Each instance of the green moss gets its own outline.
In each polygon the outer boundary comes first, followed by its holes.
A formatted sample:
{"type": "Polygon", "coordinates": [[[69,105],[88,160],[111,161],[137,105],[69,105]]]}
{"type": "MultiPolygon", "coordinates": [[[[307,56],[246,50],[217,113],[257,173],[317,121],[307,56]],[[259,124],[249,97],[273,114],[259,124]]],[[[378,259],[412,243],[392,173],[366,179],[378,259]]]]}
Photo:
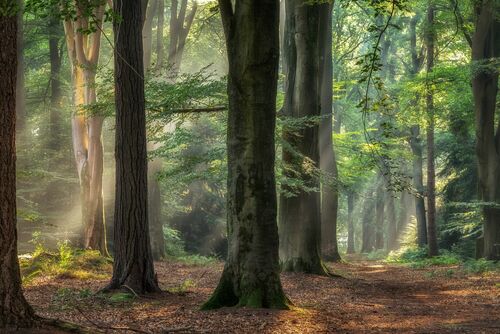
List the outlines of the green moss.
{"type": "Polygon", "coordinates": [[[220,280],[219,284],[210,299],[203,305],[202,304],[201,310],[209,310],[216,309],[227,306],[230,307],[237,305],[239,301],[237,297],[234,292],[233,285],[230,279],[228,270],[225,269],[220,280]]]}

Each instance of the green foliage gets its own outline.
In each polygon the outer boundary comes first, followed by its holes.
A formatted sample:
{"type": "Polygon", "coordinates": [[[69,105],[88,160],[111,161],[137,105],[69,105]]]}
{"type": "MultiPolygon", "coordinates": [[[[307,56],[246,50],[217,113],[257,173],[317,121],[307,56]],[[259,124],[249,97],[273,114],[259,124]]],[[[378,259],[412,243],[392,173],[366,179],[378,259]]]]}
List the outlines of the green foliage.
{"type": "Polygon", "coordinates": [[[500,272],[500,264],[499,262],[491,261],[484,259],[479,259],[475,260],[471,259],[466,261],[465,261],[462,266],[463,270],[467,273],[472,274],[482,274],[490,272],[500,272]]]}

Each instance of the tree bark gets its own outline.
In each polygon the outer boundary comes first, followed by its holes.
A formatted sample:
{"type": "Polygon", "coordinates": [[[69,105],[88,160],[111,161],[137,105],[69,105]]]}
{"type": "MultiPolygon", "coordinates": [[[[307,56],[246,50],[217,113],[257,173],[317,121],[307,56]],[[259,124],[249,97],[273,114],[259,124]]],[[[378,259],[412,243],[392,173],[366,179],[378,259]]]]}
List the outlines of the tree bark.
{"type": "Polygon", "coordinates": [[[347,250],[347,254],[354,254],[355,252],[355,233],[353,215],[354,207],[355,195],[353,192],[349,192],[348,195],[347,203],[348,207],[348,214],[347,221],[348,229],[347,250]]]}
{"type": "Polygon", "coordinates": [[[413,185],[416,191],[415,200],[415,212],[417,224],[417,243],[419,247],[425,247],[427,243],[427,223],[424,197],[423,174],[423,152],[422,141],[420,135],[420,126],[414,125],[411,129],[410,145],[412,150],[413,156],[412,162],[413,164],[413,185]]]}
{"type": "MultiPolygon", "coordinates": [[[[25,99],[26,95],[25,86],[25,73],[24,69],[25,65],[24,56],[24,24],[23,15],[17,15],[18,22],[17,23],[17,27],[18,31],[17,36],[18,60],[17,67],[17,71],[16,104],[16,127],[18,132],[24,129],[26,121],[26,103],[25,99]]],[[[20,12],[22,13],[24,9],[24,0],[17,0],[20,12]]]]}
{"type": "Polygon", "coordinates": [[[179,0],[172,0],[171,6],[170,29],[170,41],[168,53],[168,64],[172,67],[170,69],[172,77],[176,78],[180,71],[183,54],[187,38],[196,14],[197,8],[197,3],[193,2],[191,10],[187,15],[187,10],[188,0],[181,0],[180,7],[179,9],[179,0]]]}
{"type": "Polygon", "coordinates": [[[67,19],[64,24],[68,54],[72,66],[73,98],[76,109],[72,117],[72,136],[74,153],[81,191],[82,215],[83,226],[82,247],[99,250],[102,254],[107,254],[102,187],[103,161],[102,128],[105,117],[98,115],[86,115],[83,111],[84,107],[94,104],[97,100],[95,84],[95,78],[99,58],[101,35],[100,25],[102,25],[104,6],[93,9],[95,23],[100,27],[90,34],[84,34],[81,30],[88,26],[90,18],[82,16],[85,8],[77,7],[77,20],[67,19]]]}
{"type": "Polygon", "coordinates": [[[500,131],[500,122],[495,123],[495,116],[497,108],[498,80],[499,74],[496,62],[500,56],[500,21],[499,16],[500,8],[497,1],[489,0],[476,1],[475,11],[476,17],[475,21],[476,29],[472,39],[472,46],[473,76],[472,83],[475,106],[476,124],[476,153],[478,160],[479,192],[479,199],[485,202],[483,209],[483,244],[478,255],[491,260],[500,260],[500,254],[500,131]]]}
{"type": "Polygon", "coordinates": [[[158,0],[158,21],[157,28],[156,49],[157,57],[156,68],[158,71],[162,68],[164,59],[164,32],[165,10],[165,0],[158,0]]]}
{"type": "Polygon", "coordinates": [[[275,161],[275,144],[276,102],[279,56],[279,38],[278,34],[279,0],[237,0],[234,9],[230,0],[218,0],[225,32],[229,67],[228,91],[229,99],[228,126],[228,191],[227,217],[229,252],[220,282],[213,295],[204,305],[202,309],[210,309],[228,306],[240,306],[287,309],[289,302],[282,289],[279,274],[278,242],[276,189],[274,165],[275,161]]]}
{"type": "Polygon", "coordinates": [[[386,193],[385,186],[385,182],[384,175],[379,171],[378,179],[378,183],[376,192],[375,215],[375,249],[379,250],[384,248],[384,231],[385,209],[386,193]]]}
{"type": "MultiPolygon", "coordinates": [[[[319,28],[320,6],[307,4],[304,0],[287,0],[286,7],[284,65],[286,73],[285,102],[283,109],[285,115],[294,118],[320,116],[319,48],[319,28]]],[[[281,195],[279,220],[280,228],[280,256],[283,270],[319,274],[326,274],[321,258],[321,230],[320,193],[316,191],[308,191],[300,189],[292,196],[281,195]]],[[[315,124],[305,124],[304,128],[294,131],[283,129],[283,139],[295,150],[299,152],[299,156],[285,147],[283,149],[283,162],[285,166],[284,174],[292,178],[290,170],[297,169],[298,175],[308,188],[320,189],[319,179],[310,169],[319,167],[319,126],[315,124]]]]}
{"type": "Polygon", "coordinates": [[[15,149],[16,117],[16,85],[18,53],[17,46],[17,16],[14,12],[15,1],[7,1],[5,9],[13,12],[0,14],[0,76],[3,80],[0,80],[0,328],[8,328],[31,327],[34,322],[34,312],[25,299],[22,292],[20,272],[17,254],[16,207],[16,153],[15,149]]]}
{"type": "Polygon", "coordinates": [[[319,30],[320,76],[320,92],[321,96],[320,105],[322,117],[319,130],[319,142],[320,166],[323,176],[323,182],[321,186],[321,221],[322,251],[323,257],[327,260],[336,262],[342,260],[338,251],[337,230],[338,201],[339,197],[337,184],[338,180],[338,173],[332,136],[333,86],[332,32],[332,8],[333,4],[325,3],[320,6],[319,30]]]}
{"type": "Polygon", "coordinates": [[[162,0],[151,0],[147,9],[147,14],[146,14],[142,32],[143,49],[144,59],[144,63],[143,65],[146,72],[151,66],[152,50],[152,39],[153,35],[152,33],[153,21],[158,9],[158,1],[164,1],[162,0]]]}
{"type": "Polygon", "coordinates": [[[376,202],[373,196],[373,189],[369,189],[366,193],[366,195],[363,206],[364,208],[362,215],[362,242],[361,253],[367,253],[372,252],[375,248],[375,232],[373,215],[375,210],[376,202]]]}
{"type": "Polygon", "coordinates": [[[142,44],[142,14],[141,3],[134,0],[114,0],[114,11],[121,16],[122,22],[114,22],[115,49],[115,87],[116,121],[115,153],[116,161],[116,180],[114,226],[114,254],[113,275],[110,283],[106,289],[118,289],[125,285],[140,294],[160,291],[154,270],[149,234],[148,214],[147,159],[146,119],[145,106],[143,49],[142,44]]]}
{"type": "MultiPolygon", "coordinates": [[[[436,206],[435,183],[435,156],[434,152],[435,148],[434,142],[435,122],[434,99],[432,85],[427,83],[426,103],[427,125],[426,134],[427,132],[427,219],[428,254],[428,256],[434,256],[438,255],[437,229],[436,226],[436,206]]],[[[432,3],[428,6],[427,17],[426,46],[427,48],[427,59],[426,70],[428,74],[432,73],[434,67],[435,43],[434,18],[435,8],[432,3]]]]}
{"type": "Polygon", "coordinates": [[[165,241],[163,229],[163,223],[161,215],[161,211],[162,205],[160,184],[157,178],[158,174],[161,170],[162,164],[160,159],[155,159],[148,164],[148,205],[149,211],[149,228],[151,243],[152,255],[154,260],[161,260],[165,255],[165,241]]]}

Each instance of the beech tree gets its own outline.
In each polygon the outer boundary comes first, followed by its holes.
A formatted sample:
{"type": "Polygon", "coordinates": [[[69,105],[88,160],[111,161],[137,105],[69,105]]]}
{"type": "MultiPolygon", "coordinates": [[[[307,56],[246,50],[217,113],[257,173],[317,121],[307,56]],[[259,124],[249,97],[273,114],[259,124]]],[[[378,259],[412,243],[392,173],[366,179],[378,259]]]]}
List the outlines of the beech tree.
{"type": "Polygon", "coordinates": [[[77,1],[63,4],[64,25],[68,54],[72,67],[73,100],[76,109],[72,117],[72,135],[74,154],[81,190],[81,198],[83,229],[83,247],[98,250],[105,254],[107,253],[102,189],[103,157],[102,130],[105,116],[94,114],[85,113],[85,107],[94,104],[97,100],[95,81],[100,52],[101,36],[101,27],[104,13],[105,1],[99,2],[97,6],[88,2],[77,1]],[[70,14],[75,11],[76,17],[70,14]]]}
{"type": "Polygon", "coordinates": [[[498,69],[498,57],[500,57],[500,4],[494,0],[481,0],[475,2],[475,31],[472,38],[472,50],[473,72],[472,86],[475,105],[476,127],[476,151],[478,162],[479,188],[479,199],[484,202],[483,213],[483,239],[484,244],[479,247],[479,255],[492,260],[500,260],[500,134],[500,122],[495,123],[495,116],[498,109],[497,105],[498,83],[499,74],[498,69]]]}
{"type": "Polygon", "coordinates": [[[114,252],[113,275],[110,283],[105,289],[118,289],[125,285],[140,294],[160,291],[154,270],[149,234],[148,211],[146,115],[145,108],[144,75],[142,37],[142,8],[141,3],[134,0],[114,0],[114,10],[121,19],[114,22],[115,50],[114,56],[115,64],[115,89],[116,123],[115,151],[116,165],[116,180],[114,226],[114,252]]]}
{"type": "Polygon", "coordinates": [[[0,329],[7,328],[31,327],[34,322],[34,312],[25,299],[22,292],[20,272],[17,253],[16,206],[16,152],[15,147],[16,115],[16,86],[18,53],[17,48],[17,10],[16,1],[10,0],[0,4],[0,75],[2,79],[0,83],[0,329]]]}
{"type": "Polygon", "coordinates": [[[225,34],[229,66],[228,95],[229,99],[227,147],[228,153],[227,215],[228,235],[228,257],[219,284],[211,298],[203,305],[204,310],[228,306],[242,306],[287,309],[289,302],[282,289],[279,272],[276,188],[274,165],[275,165],[275,141],[276,105],[279,53],[279,0],[235,0],[234,8],[231,0],[218,0],[225,34]]]}
{"type": "MultiPolygon", "coordinates": [[[[286,0],[285,5],[284,50],[283,60],[286,78],[285,91],[285,100],[283,110],[284,116],[296,118],[319,117],[321,109],[320,101],[319,58],[319,32],[320,4],[310,4],[303,0],[286,0]]],[[[282,264],[282,269],[286,271],[295,271],[319,274],[326,274],[321,259],[321,233],[320,194],[318,190],[308,191],[300,189],[288,196],[283,193],[288,190],[285,185],[280,198],[280,257],[282,264]]],[[[311,172],[319,166],[319,126],[315,124],[306,124],[303,128],[290,130],[285,128],[283,132],[283,138],[291,147],[283,147],[284,174],[289,177],[299,177],[309,189],[320,189],[319,178],[311,172]]]]}

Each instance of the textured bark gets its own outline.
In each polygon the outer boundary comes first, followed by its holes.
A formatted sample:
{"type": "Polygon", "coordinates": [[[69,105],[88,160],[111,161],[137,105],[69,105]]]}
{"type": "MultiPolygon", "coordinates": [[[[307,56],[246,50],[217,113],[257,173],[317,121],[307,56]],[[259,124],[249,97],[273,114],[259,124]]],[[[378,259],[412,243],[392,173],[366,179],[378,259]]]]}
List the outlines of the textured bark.
{"type": "Polygon", "coordinates": [[[196,14],[197,8],[197,3],[193,2],[190,12],[187,14],[188,0],[180,0],[180,8],[179,5],[179,0],[172,0],[171,6],[170,27],[170,40],[168,54],[168,63],[171,67],[171,76],[176,77],[180,71],[182,59],[187,38],[196,14]]]}
{"type": "Polygon", "coordinates": [[[275,161],[275,146],[276,102],[279,55],[279,39],[278,32],[279,0],[237,0],[234,11],[230,0],[218,0],[225,32],[229,67],[228,91],[229,99],[228,126],[228,196],[227,211],[228,241],[229,245],[228,256],[220,282],[213,295],[202,308],[207,309],[238,305],[242,306],[287,309],[289,302],[282,289],[279,272],[276,188],[274,167],[275,161]]]}
{"type": "Polygon", "coordinates": [[[321,188],[321,219],[322,253],[324,258],[330,261],[340,261],[341,259],[338,249],[337,232],[337,226],[338,204],[339,196],[337,183],[338,173],[332,136],[333,76],[332,41],[332,4],[327,3],[320,5],[321,9],[319,27],[319,37],[320,71],[319,69],[320,91],[321,97],[320,101],[321,113],[323,117],[320,124],[319,133],[319,140],[320,168],[324,176],[321,188]]]}
{"type": "MultiPolygon", "coordinates": [[[[438,255],[437,231],[436,224],[436,217],[435,172],[435,150],[434,137],[435,127],[434,94],[430,83],[427,88],[426,97],[426,104],[427,126],[426,132],[427,136],[427,224],[428,252],[429,256],[434,256],[438,255]]],[[[432,73],[434,67],[435,47],[435,38],[434,23],[435,7],[430,3],[427,12],[427,27],[426,36],[427,60],[426,69],[427,73],[432,73]]]]}
{"type": "Polygon", "coordinates": [[[423,174],[423,152],[422,141],[420,135],[420,127],[417,125],[413,125],[411,129],[410,145],[412,150],[413,156],[412,162],[413,166],[413,185],[416,191],[415,200],[415,212],[417,224],[417,242],[419,247],[424,247],[427,243],[427,222],[424,197],[423,174]]]}
{"type": "MultiPolygon", "coordinates": [[[[97,101],[95,82],[96,72],[99,58],[101,35],[100,28],[90,34],[83,33],[82,29],[88,25],[88,18],[84,17],[82,13],[83,9],[78,7],[76,20],[65,20],[64,24],[68,54],[72,66],[73,98],[76,109],[72,117],[72,133],[73,147],[77,171],[80,183],[83,227],[82,246],[86,248],[99,250],[102,254],[107,254],[102,189],[103,160],[102,129],[104,118],[98,115],[86,115],[81,111],[82,107],[90,105],[97,101]]],[[[104,10],[104,6],[94,9],[94,19],[98,25],[102,24],[104,10]]]]}
{"type": "MultiPolygon", "coordinates": [[[[25,65],[24,56],[24,48],[23,15],[18,15],[17,18],[18,19],[17,26],[18,31],[17,36],[17,45],[18,55],[17,53],[18,61],[17,67],[16,94],[16,127],[19,132],[24,129],[26,121],[26,104],[25,97],[26,99],[25,84],[25,73],[24,69],[25,65]]],[[[23,11],[24,7],[24,0],[17,0],[17,3],[21,12],[23,11]]]]}
{"type": "Polygon", "coordinates": [[[488,259],[495,260],[500,259],[500,197],[500,122],[495,123],[495,114],[497,109],[498,79],[498,66],[494,65],[493,58],[500,57],[500,21],[499,17],[500,7],[499,1],[489,0],[476,1],[475,11],[476,17],[476,29],[472,39],[473,78],[472,83],[475,106],[476,124],[476,153],[478,160],[479,192],[479,199],[487,203],[483,209],[483,241],[478,253],[488,259]]]}
{"type": "Polygon", "coordinates": [[[373,197],[374,189],[369,189],[366,193],[366,195],[363,206],[362,219],[362,242],[361,253],[367,253],[372,252],[375,248],[375,235],[374,214],[376,203],[375,199],[373,197]]]}
{"type": "Polygon", "coordinates": [[[347,252],[347,254],[354,254],[355,252],[355,233],[353,215],[354,207],[355,195],[352,191],[348,195],[347,203],[348,207],[348,216],[347,220],[348,228],[347,252]]]}
{"type": "MultiPolygon", "coordinates": [[[[319,27],[320,5],[306,5],[304,0],[289,0],[285,3],[286,9],[284,52],[284,67],[286,76],[284,114],[289,117],[300,118],[320,115],[319,49],[319,27]]],[[[307,191],[299,189],[293,196],[281,195],[279,220],[280,228],[280,256],[283,271],[293,271],[320,274],[326,274],[321,258],[321,232],[320,193],[316,191],[307,191]]],[[[283,151],[284,174],[289,177],[298,176],[290,174],[290,170],[298,170],[298,175],[308,187],[318,189],[320,185],[318,177],[312,174],[310,166],[319,167],[319,126],[315,124],[308,124],[304,128],[293,131],[283,129],[283,139],[300,154],[299,156],[284,146],[283,151]]]]}
{"type": "MultiPolygon", "coordinates": [[[[9,16],[0,15],[0,76],[3,80],[0,80],[0,329],[5,328],[32,327],[34,320],[34,312],[26,301],[22,293],[20,273],[17,254],[16,207],[16,159],[15,144],[16,102],[17,50],[17,17],[13,13],[9,16]]],[[[13,6],[15,2],[11,0],[7,5],[13,6]]]]}
{"type": "Polygon", "coordinates": [[[379,171],[378,179],[377,183],[378,183],[376,192],[375,215],[375,249],[384,249],[384,230],[385,210],[385,206],[386,196],[384,175],[379,171]]]}
{"type": "Polygon", "coordinates": [[[147,164],[146,125],[142,37],[142,14],[141,3],[134,0],[115,0],[114,9],[122,18],[123,22],[114,22],[115,51],[115,88],[116,122],[115,152],[116,162],[116,180],[114,226],[114,253],[113,276],[107,289],[118,289],[125,285],[140,294],[160,291],[154,270],[149,234],[148,213],[147,164]]]}

